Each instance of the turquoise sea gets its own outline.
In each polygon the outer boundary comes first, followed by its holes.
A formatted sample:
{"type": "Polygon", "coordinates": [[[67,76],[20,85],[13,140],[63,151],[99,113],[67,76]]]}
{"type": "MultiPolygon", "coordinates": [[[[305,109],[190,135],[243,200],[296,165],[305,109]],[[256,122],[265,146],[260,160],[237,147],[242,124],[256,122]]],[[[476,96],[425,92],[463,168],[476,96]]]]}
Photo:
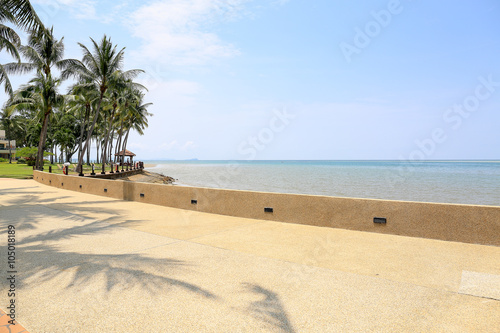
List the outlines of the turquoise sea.
{"type": "Polygon", "coordinates": [[[177,179],[177,185],[244,190],[348,197],[430,202],[473,204],[500,206],[500,161],[430,161],[420,162],[398,161],[146,161],[157,166],[147,170],[170,176],[177,179]]]}

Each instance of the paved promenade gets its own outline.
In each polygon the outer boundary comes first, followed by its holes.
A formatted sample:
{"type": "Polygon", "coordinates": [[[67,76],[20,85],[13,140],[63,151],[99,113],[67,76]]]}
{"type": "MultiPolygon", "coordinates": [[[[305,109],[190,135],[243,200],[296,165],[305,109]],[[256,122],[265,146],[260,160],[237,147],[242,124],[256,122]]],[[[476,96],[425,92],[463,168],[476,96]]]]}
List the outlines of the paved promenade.
{"type": "MultiPolygon", "coordinates": [[[[7,279],[7,234],[9,225],[15,226],[16,254],[15,304],[17,321],[30,333],[53,332],[491,332],[498,331],[500,319],[500,247],[469,244],[230,217],[117,200],[49,187],[30,180],[0,179],[0,308],[7,313],[9,283],[7,279]]],[[[0,332],[9,332],[7,326],[1,326],[0,332]]]]}

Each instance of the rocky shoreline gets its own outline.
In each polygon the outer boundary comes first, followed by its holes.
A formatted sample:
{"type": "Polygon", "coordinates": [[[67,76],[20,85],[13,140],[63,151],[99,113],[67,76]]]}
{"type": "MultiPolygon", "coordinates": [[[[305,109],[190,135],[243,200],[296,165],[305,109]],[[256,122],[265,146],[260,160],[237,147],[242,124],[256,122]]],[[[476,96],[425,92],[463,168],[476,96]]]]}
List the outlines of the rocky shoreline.
{"type": "Polygon", "coordinates": [[[173,185],[173,183],[177,180],[173,178],[159,173],[150,172],[150,171],[143,170],[143,172],[139,174],[134,175],[121,178],[121,180],[150,183],[162,184],[166,184],[173,185]]]}

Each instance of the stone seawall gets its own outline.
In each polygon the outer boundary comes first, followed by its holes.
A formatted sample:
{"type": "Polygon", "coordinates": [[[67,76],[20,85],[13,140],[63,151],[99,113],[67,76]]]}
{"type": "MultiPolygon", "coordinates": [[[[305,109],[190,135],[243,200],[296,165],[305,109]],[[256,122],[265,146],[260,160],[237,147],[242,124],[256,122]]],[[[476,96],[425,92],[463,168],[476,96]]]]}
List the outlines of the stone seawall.
{"type": "Polygon", "coordinates": [[[120,199],[217,214],[301,224],[400,235],[479,244],[500,246],[500,207],[490,206],[447,204],[366,199],[258,192],[175,186],[73,176],[67,176],[34,171],[34,180],[44,184],[70,190],[120,199]]]}

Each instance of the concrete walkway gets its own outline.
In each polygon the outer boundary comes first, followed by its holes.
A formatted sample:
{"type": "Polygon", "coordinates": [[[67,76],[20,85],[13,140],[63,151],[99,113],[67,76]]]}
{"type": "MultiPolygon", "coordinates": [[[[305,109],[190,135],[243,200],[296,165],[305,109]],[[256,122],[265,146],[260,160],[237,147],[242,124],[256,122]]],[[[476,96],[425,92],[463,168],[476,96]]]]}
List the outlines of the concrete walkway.
{"type": "MultiPolygon", "coordinates": [[[[495,247],[273,222],[222,216],[112,199],[48,187],[31,180],[0,179],[0,271],[7,276],[7,225],[16,226],[16,319],[30,332],[409,332],[495,332],[500,320],[500,247],[495,247]]],[[[8,304],[6,276],[0,276],[0,308],[5,311],[8,304]]]]}

